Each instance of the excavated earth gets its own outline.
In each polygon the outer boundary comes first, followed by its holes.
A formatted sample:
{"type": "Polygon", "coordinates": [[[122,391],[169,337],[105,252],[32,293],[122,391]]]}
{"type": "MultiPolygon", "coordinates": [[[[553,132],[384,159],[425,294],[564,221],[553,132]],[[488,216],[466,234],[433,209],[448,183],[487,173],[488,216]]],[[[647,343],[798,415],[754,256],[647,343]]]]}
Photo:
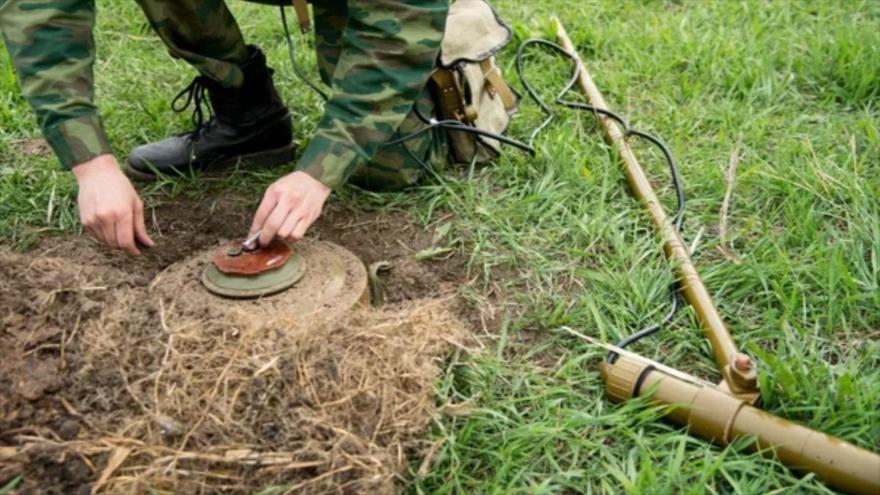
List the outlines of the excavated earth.
{"type": "Polygon", "coordinates": [[[467,279],[461,258],[417,262],[414,253],[433,247],[434,235],[414,226],[405,214],[369,213],[331,206],[299,250],[321,249],[327,241],[345,247],[367,265],[388,260],[393,267],[381,276],[385,305],[353,304],[358,298],[342,292],[330,309],[355,305],[351,311],[302,312],[307,296],[293,292],[258,301],[228,301],[205,293],[197,275],[214,247],[246,231],[251,210],[234,197],[208,200],[176,200],[154,206],[147,214],[158,246],[137,260],[106,251],[86,237],[52,237],[23,254],[0,245],[0,488],[11,481],[19,494],[156,493],[252,493],[275,486],[278,493],[397,493],[412,464],[422,462],[432,447],[428,430],[436,407],[433,386],[452,350],[467,346],[477,315],[457,300],[456,293],[467,279]]]}

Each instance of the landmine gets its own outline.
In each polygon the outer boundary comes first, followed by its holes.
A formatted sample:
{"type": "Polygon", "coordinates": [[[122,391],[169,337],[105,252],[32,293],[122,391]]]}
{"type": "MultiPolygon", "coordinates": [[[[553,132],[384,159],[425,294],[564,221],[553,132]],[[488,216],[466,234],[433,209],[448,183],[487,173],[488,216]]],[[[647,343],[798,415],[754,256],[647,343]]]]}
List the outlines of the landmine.
{"type": "Polygon", "coordinates": [[[236,275],[219,273],[217,262],[218,255],[234,246],[235,242],[224,245],[217,250],[207,251],[172,265],[158,275],[151,285],[156,294],[176,301],[178,305],[205,308],[225,314],[244,312],[265,321],[288,320],[307,323],[314,326],[341,316],[356,306],[366,306],[369,301],[367,272],[362,262],[351,252],[335,244],[324,241],[305,241],[296,244],[292,253],[277,268],[255,273],[236,275]]]}

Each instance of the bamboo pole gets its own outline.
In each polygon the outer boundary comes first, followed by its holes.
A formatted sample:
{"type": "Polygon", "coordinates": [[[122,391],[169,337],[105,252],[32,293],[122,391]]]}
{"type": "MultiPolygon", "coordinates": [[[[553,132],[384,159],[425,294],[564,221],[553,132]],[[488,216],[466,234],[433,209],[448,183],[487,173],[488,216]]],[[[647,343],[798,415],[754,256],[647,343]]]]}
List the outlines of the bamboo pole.
{"type": "MultiPolygon", "coordinates": [[[[623,163],[625,175],[634,194],[644,205],[663,240],[665,254],[675,265],[683,296],[694,309],[704,331],[711,344],[716,362],[728,388],[735,394],[752,397],[753,402],[758,399],[756,373],[751,359],[740,353],[691,259],[686,246],[663,207],[625,137],[623,129],[613,119],[597,114],[598,119],[607,141],[615,147],[623,163]]],[[[554,19],[560,45],[572,55],[577,65],[579,86],[593,107],[608,110],[608,106],[584,65],[564,27],[558,19],[554,19]]]]}
{"type": "Polygon", "coordinates": [[[880,493],[880,455],[869,451],[837,438],[784,419],[750,405],[745,401],[710,384],[688,381],[657,367],[639,356],[622,355],[613,363],[602,363],[602,370],[609,398],[617,403],[650,391],[648,402],[662,407],[667,420],[687,427],[690,433],[723,446],[744,438],[753,439],[750,448],[770,457],[775,457],[796,471],[815,473],[824,483],[849,493],[860,495],[875,495],[880,493]]]}
{"type": "MultiPolygon", "coordinates": [[[[724,446],[740,438],[746,437],[755,439],[753,447],[797,470],[812,472],[828,484],[850,493],[861,495],[880,493],[880,455],[858,447],[843,440],[788,421],[752,406],[758,397],[754,369],[747,357],[740,354],[691,260],[686,247],[666,214],[646,176],[626,140],[623,129],[612,119],[597,115],[607,140],[616,147],[624,166],[625,175],[636,197],[643,202],[662,237],[667,257],[674,261],[686,300],[693,306],[711,344],[725,381],[718,387],[686,380],[632,353],[622,353],[614,363],[604,362],[600,365],[609,398],[617,403],[638,396],[645,390],[654,390],[649,401],[664,406],[669,420],[687,427],[691,433],[724,446]],[[744,358],[748,364],[747,369],[741,369],[744,358]]],[[[600,109],[609,109],[578,55],[572,42],[560,21],[554,18],[560,45],[571,54],[577,65],[580,87],[593,106],[600,109]]]]}

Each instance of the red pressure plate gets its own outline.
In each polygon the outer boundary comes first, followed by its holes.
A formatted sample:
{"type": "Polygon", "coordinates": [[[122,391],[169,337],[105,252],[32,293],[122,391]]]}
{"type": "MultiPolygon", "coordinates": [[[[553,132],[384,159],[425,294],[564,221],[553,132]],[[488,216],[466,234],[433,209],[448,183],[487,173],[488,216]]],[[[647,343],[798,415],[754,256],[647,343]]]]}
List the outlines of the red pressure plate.
{"type": "Polygon", "coordinates": [[[249,251],[242,249],[242,240],[232,241],[217,249],[213,254],[212,261],[219,271],[225,274],[252,276],[276,269],[284,265],[293,253],[290,247],[282,241],[276,239],[268,246],[249,251]]]}

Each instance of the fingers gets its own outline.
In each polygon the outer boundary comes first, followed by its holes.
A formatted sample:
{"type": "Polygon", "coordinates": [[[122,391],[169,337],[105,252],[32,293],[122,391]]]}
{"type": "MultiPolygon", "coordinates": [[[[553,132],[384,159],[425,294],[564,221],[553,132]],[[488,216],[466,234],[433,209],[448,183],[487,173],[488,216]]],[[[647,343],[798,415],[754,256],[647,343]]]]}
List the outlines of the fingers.
{"type": "Polygon", "coordinates": [[[87,232],[101,243],[112,249],[120,249],[133,256],[137,256],[141,254],[135,242],[139,242],[150,247],[155,244],[146,232],[144,220],[142,203],[138,199],[130,211],[117,212],[111,211],[103,211],[96,214],[82,217],[81,221],[87,232]]]}
{"type": "Polygon", "coordinates": [[[259,240],[260,246],[265,246],[269,245],[284,223],[291,210],[290,206],[284,203],[279,202],[262,226],[259,240]]]}
{"type": "Polygon", "coordinates": [[[79,190],[77,199],[82,223],[91,235],[111,249],[121,249],[132,255],[141,254],[135,243],[139,241],[151,247],[154,243],[147,233],[144,222],[143,205],[136,191],[129,180],[120,169],[116,160],[112,155],[102,155],[73,167],[79,190]]]}
{"type": "Polygon", "coordinates": [[[94,228],[91,224],[86,222],[86,220],[81,220],[81,222],[88,233],[101,244],[106,244],[103,237],[103,233],[100,228],[94,228]]]}
{"type": "Polygon", "coordinates": [[[282,226],[277,233],[277,236],[282,239],[289,241],[294,241],[300,239],[293,239],[292,235],[295,230],[302,221],[303,219],[299,210],[291,212],[286,218],[282,226]]]}
{"type": "Polygon", "coordinates": [[[118,248],[121,249],[131,256],[139,256],[140,252],[135,245],[134,232],[134,218],[133,211],[117,219],[115,226],[115,231],[118,248]]]}
{"type": "Polygon", "coordinates": [[[115,220],[112,214],[107,214],[99,217],[100,224],[97,228],[101,230],[104,243],[112,249],[116,249],[119,247],[116,236],[115,220]]]}
{"type": "Polygon", "coordinates": [[[144,213],[144,207],[141,199],[136,201],[134,213],[134,229],[136,241],[146,246],[151,247],[155,244],[148,234],[145,226],[144,213]]]}
{"type": "Polygon", "coordinates": [[[89,208],[85,207],[82,196],[78,197],[80,222],[88,233],[101,244],[106,244],[104,240],[103,232],[100,227],[94,214],[89,212],[89,208]]]}
{"type": "Polygon", "coordinates": [[[297,242],[303,239],[308,229],[317,217],[317,215],[305,213],[301,208],[290,213],[277,233],[277,236],[289,242],[297,242]]]}
{"type": "Polygon", "coordinates": [[[304,217],[298,223],[296,227],[291,234],[290,239],[294,241],[298,241],[302,240],[306,232],[311,225],[314,221],[314,218],[310,218],[304,217]]]}
{"type": "Polygon", "coordinates": [[[266,192],[256,213],[251,226],[250,231],[251,235],[255,233],[261,229],[272,211],[275,209],[278,200],[278,196],[271,187],[266,192]]]}
{"type": "Polygon", "coordinates": [[[268,245],[276,236],[289,241],[297,241],[302,239],[306,231],[320,214],[324,203],[330,194],[330,189],[307,174],[297,171],[281,178],[268,188],[255,215],[250,234],[260,232],[259,243],[263,246],[268,245]]]}

